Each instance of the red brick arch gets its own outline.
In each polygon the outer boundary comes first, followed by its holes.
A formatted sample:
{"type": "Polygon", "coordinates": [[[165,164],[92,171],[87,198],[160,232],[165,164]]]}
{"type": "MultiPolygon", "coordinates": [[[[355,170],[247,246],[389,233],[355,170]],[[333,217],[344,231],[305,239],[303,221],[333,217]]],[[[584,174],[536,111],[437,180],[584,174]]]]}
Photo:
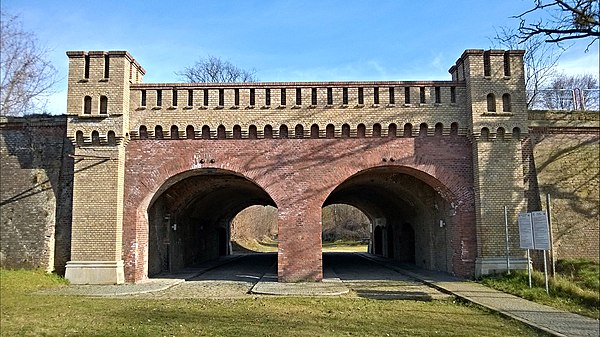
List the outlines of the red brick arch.
{"type": "MultiPolygon", "coordinates": [[[[123,249],[126,279],[130,281],[140,280],[147,276],[146,268],[148,215],[147,211],[153,197],[168,180],[179,175],[193,174],[196,169],[215,168],[245,177],[266,191],[279,208],[279,278],[284,281],[307,279],[319,280],[322,276],[321,237],[321,208],[326,198],[338,185],[359,172],[377,167],[394,166],[400,172],[414,176],[429,185],[457,206],[457,214],[461,223],[465,223],[465,228],[456,244],[470,248],[475,242],[475,232],[469,232],[467,224],[474,227],[471,146],[466,137],[459,136],[427,137],[316,139],[305,138],[301,139],[214,140],[196,139],[162,140],[134,140],[127,145],[124,194],[123,249]]],[[[474,253],[458,247],[465,262],[474,258],[474,253]]],[[[462,268],[467,270],[469,261],[462,268]]],[[[460,269],[455,272],[465,274],[460,269]]]]}

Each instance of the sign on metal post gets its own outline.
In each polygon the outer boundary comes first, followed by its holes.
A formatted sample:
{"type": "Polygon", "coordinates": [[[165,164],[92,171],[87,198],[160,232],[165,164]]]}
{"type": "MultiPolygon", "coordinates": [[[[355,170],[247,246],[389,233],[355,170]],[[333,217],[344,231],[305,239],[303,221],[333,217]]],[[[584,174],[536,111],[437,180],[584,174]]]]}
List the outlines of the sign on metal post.
{"type": "Polygon", "coordinates": [[[531,213],[534,241],[534,249],[539,250],[550,250],[550,243],[548,223],[547,215],[546,211],[537,211],[531,213]]]}
{"type": "Polygon", "coordinates": [[[533,229],[532,226],[531,213],[520,213],[518,217],[519,234],[520,242],[520,248],[525,249],[534,249],[533,229]]]}

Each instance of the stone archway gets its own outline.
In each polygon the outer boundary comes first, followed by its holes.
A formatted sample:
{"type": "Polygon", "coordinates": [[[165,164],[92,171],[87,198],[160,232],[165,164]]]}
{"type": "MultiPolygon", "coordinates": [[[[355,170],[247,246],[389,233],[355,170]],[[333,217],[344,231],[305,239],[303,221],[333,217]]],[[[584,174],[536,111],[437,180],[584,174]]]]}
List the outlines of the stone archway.
{"type": "Polygon", "coordinates": [[[277,206],[268,194],[257,184],[237,173],[220,169],[195,169],[177,175],[168,179],[155,195],[148,209],[148,276],[168,271],[173,272],[186,267],[193,267],[205,261],[230,254],[230,224],[235,215],[245,208],[252,205],[264,205],[277,206]]]}
{"type": "Polygon", "coordinates": [[[372,222],[371,244],[370,253],[412,263],[423,268],[459,274],[465,266],[462,260],[464,246],[459,246],[454,243],[463,235],[465,225],[457,214],[456,205],[459,197],[439,180],[422,171],[410,167],[387,165],[363,170],[349,177],[336,187],[325,200],[324,205],[342,203],[354,206],[365,212],[372,222]]]}

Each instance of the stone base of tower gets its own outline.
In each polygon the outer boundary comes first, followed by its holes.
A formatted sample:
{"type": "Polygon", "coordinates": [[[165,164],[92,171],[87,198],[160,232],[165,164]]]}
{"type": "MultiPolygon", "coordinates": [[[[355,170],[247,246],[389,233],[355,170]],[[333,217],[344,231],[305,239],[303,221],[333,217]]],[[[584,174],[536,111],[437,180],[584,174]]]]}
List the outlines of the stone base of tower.
{"type": "Polygon", "coordinates": [[[124,284],[124,264],[122,260],[119,261],[71,261],[67,262],[65,274],[65,278],[69,280],[71,284],[124,284]]]}
{"type": "MultiPolygon", "coordinates": [[[[507,271],[507,261],[506,257],[481,257],[476,259],[475,266],[475,277],[479,277],[485,275],[496,274],[503,273],[507,271]]],[[[510,257],[509,264],[510,262],[510,270],[527,270],[529,262],[526,258],[520,257],[510,257]]]]}

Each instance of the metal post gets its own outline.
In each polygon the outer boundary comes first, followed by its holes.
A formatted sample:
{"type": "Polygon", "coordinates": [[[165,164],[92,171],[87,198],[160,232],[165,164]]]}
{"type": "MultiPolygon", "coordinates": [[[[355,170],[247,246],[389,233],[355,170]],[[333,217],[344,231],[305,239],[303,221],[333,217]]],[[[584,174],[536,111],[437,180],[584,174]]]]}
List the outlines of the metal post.
{"type": "Polygon", "coordinates": [[[544,264],[545,282],[545,287],[547,294],[549,294],[548,279],[547,261],[547,255],[546,257],[547,250],[543,250],[544,258],[544,264]]]}
{"type": "Polygon", "coordinates": [[[504,206],[504,211],[505,227],[506,247],[506,258],[507,268],[507,272],[510,276],[511,271],[510,270],[510,261],[509,240],[508,223],[507,206],[504,206]]]}
{"type": "Polygon", "coordinates": [[[552,277],[556,276],[555,275],[555,253],[553,239],[552,227],[551,220],[551,199],[550,194],[546,194],[546,205],[548,222],[549,230],[550,250],[551,272],[552,277]]]}
{"type": "Polygon", "coordinates": [[[532,288],[532,281],[531,268],[530,251],[531,250],[527,249],[527,262],[528,266],[527,271],[528,269],[528,274],[529,288],[532,288]]]}

